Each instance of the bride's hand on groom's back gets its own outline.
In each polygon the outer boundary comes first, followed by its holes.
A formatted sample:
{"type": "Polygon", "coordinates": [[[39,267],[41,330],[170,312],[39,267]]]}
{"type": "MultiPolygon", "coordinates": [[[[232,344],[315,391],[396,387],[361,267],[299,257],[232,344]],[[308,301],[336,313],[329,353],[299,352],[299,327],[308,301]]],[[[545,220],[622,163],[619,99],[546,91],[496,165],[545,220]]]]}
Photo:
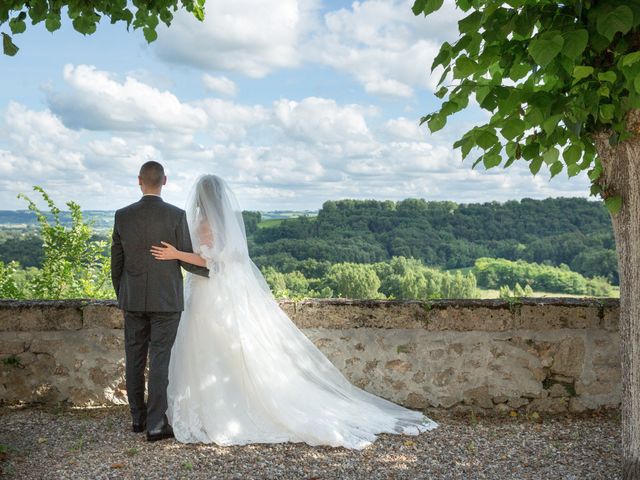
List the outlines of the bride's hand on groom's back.
{"type": "Polygon", "coordinates": [[[174,246],[166,242],[161,241],[162,246],[152,246],[150,250],[155,259],[160,260],[174,260],[179,258],[178,251],[174,246]]]}

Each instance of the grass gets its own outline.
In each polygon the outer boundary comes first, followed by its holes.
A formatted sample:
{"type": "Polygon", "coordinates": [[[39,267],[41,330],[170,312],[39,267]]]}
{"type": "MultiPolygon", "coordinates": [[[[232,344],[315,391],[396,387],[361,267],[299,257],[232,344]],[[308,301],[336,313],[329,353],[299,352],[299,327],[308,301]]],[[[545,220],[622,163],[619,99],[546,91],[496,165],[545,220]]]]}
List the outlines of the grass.
{"type": "Polygon", "coordinates": [[[265,220],[261,221],[258,225],[258,228],[271,228],[276,226],[280,224],[285,219],[267,219],[269,220],[265,220]]]}
{"type": "MultiPolygon", "coordinates": [[[[533,297],[539,298],[550,297],[578,298],[591,297],[587,295],[569,294],[553,292],[538,291],[534,291],[533,297]]],[[[478,289],[480,294],[479,298],[484,299],[494,299],[499,298],[499,290],[491,289],[478,289]]],[[[619,298],[619,287],[614,287],[613,290],[614,290],[613,294],[610,298],[619,298]]]]}
{"type": "MultiPolygon", "coordinates": [[[[291,218],[296,218],[301,216],[306,216],[304,215],[300,215],[299,213],[293,212],[286,218],[268,218],[263,220],[258,224],[258,228],[271,228],[276,226],[280,224],[284,220],[291,218]]],[[[314,215],[306,215],[307,218],[312,221],[313,221],[318,217],[314,215]]]]}

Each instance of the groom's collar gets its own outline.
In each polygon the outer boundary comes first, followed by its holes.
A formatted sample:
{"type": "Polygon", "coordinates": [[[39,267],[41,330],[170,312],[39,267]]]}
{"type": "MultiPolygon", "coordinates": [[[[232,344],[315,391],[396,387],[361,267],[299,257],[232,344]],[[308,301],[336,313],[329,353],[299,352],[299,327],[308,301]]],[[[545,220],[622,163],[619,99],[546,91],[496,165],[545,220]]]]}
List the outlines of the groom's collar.
{"type": "Polygon", "coordinates": [[[141,201],[162,201],[162,199],[160,195],[152,194],[144,194],[141,199],[141,201]]]}

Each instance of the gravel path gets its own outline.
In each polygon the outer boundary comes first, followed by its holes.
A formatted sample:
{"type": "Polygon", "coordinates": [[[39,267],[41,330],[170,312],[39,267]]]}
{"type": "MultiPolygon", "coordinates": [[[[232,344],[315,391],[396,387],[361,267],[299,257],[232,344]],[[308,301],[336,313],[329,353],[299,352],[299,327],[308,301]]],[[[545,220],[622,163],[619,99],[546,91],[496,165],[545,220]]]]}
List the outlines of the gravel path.
{"type": "Polygon", "coordinates": [[[183,445],[174,440],[146,443],[144,435],[131,433],[127,408],[64,410],[32,408],[13,409],[0,407],[0,467],[3,478],[30,479],[302,479],[310,480],[349,479],[581,479],[615,479],[620,477],[619,412],[594,413],[578,415],[529,417],[513,416],[476,418],[469,414],[455,414],[437,410],[426,413],[441,424],[439,428],[416,437],[383,435],[373,445],[362,451],[307,446],[303,444],[286,444],[221,447],[213,445],[183,445]]]}

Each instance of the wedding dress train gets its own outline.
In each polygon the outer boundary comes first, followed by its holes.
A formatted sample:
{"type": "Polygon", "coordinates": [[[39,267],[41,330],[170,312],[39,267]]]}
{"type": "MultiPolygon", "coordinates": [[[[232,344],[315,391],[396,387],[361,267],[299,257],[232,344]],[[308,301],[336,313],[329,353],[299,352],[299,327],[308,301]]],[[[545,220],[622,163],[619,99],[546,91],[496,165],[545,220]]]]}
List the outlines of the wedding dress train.
{"type": "Polygon", "coordinates": [[[210,175],[201,178],[197,184],[208,181],[214,183],[195,191],[190,220],[195,249],[206,261],[211,273],[209,278],[187,274],[185,306],[170,359],[167,415],[178,441],[237,445],[253,443],[304,442],[310,444],[361,449],[374,442],[378,433],[417,434],[437,427],[436,423],[419,412],[410,410],[369,393],[351,384],[308,338],[303,334],[280,308],[257,269],[246,253],[246,240],[234,196],[219,177],[210,175]],[[203,240],[202,232],[207,231],[214,241],[203,240]],[[202,229],[204,217],[210,227],[202,229]]]}

